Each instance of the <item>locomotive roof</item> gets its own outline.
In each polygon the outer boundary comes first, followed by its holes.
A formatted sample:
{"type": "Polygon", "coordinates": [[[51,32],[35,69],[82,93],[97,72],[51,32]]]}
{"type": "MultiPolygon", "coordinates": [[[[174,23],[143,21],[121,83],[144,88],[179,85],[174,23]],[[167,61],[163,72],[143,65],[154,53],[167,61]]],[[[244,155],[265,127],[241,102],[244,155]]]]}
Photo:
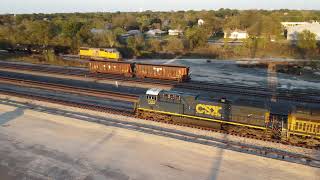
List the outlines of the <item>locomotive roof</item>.
{"type": "Polygon", "coordinates": [[[115,48],[103,48],[89,47],[80,47],[80,49],[98,49],[109,50],[113,50],[117,51],[117,49],[115,48]]]}
{"type": "Polygon", "coordinates": [[[156,96],[160,94],[159,93],[163,90],[159,88],[152,88],[146,91],[147,96],[148,95],[152,95],[156,96]]]}
{"type": "Polygon", "coordinates": [[[171,90],[165,90],[158,88],[150,88],[152,89],[148,89],[146,92],[147,95],[154,95],[156,96],[160,94],[170,94],[182,96],[192,96],[196,97],[199,95],[197,94],[188,92],[184,92],[171,90]]]}

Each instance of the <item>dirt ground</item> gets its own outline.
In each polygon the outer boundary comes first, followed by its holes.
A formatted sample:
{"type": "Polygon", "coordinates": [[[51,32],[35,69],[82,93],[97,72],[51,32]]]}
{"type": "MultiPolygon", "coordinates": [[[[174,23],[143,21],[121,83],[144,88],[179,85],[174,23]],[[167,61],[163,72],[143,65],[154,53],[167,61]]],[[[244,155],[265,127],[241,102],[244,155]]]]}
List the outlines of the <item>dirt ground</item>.
{"type": "Polygon", "coordinates": [[[161,180],[166,179],[211,179],[233,179],[292,179],[318,179],[320,175],[320,169],[292,163],[232,151],[155,135],[109,126],[92,123],[36,111],[17,106],[0,104],[0,180],[23,179],[72,179],[95,180],[110,179],[119,180],[136,179],[142,180],[157,179],[161,180]]]}

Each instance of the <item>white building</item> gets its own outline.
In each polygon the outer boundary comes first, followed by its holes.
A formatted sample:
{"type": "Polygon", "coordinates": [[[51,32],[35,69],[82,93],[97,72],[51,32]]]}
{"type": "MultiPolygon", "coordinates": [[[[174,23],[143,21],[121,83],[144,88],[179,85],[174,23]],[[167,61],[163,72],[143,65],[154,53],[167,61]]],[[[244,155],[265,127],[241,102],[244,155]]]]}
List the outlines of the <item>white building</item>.
{"type": "Polygon", "coordinates": [[[183,34],[183,31],[182,30],[174,29],[175,30],[170,29],[168,32],[169,35],[172,36],[178,36],[183,34]]]}
{"type": "Polygon", "coordinates": [[[198,26],[201,26],[205,24],[203,23],[205,23],[203,19],[198,19],[198,26]]]}
{"type": "Polygon", "coordinates": [[[313,22],[315,23],[300,24],[302,25],[291,26],[286,28],[287,30],[287,40],[294,41],[296,41],[298,38],[298,34],[304,31],[304,30],[308,30],[313,33],[316,34],[316,38],[319,42],[320,40],[320,24],[317,22],[313,22]]]}
{"type": "Polygon", "coordinates": [[[224,38],[227,39],[225,38],[236,40],[236,39],[240,40],[243,39],[247,39],[249,36],[247,32],[245,31],[239,30],[235,30],[233,31],[228,31],[230,32],[225,31],[224,34],[224,38]]]}

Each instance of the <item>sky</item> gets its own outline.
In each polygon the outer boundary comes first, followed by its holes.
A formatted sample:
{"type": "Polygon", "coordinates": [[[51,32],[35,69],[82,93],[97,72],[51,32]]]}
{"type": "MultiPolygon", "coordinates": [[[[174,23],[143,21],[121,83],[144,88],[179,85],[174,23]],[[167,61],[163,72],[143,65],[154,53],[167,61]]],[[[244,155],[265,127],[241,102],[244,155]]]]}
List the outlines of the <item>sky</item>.
{"type": "Polygon", "coordinates": [[[69,12],[104,12],[127,11],[142,11],[147,10],[160,11],[183,10],[198,10],[207,9],[205,10],[213,9],[213,10],[221,8],[242,9],[309,9],[320,10],[320,0],[0,0],[1,5],[0,8],[0,14],[11,13],[46,13],[69,12]]]}

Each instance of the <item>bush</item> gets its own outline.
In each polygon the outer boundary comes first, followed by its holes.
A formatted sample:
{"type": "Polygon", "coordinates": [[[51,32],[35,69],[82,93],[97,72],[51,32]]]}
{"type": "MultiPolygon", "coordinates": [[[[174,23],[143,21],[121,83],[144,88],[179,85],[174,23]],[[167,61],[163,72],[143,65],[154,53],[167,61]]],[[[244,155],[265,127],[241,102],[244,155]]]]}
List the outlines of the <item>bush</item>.
{"type": "Polygon", "coordinates": [[[178,38],[174,37],[170,37],[172,38],[167,39],[164,49],[166,50],[164,51],[170,52],[179,53],[183,52],[184,48],[184,44],[182,40],[178,38]]]}

